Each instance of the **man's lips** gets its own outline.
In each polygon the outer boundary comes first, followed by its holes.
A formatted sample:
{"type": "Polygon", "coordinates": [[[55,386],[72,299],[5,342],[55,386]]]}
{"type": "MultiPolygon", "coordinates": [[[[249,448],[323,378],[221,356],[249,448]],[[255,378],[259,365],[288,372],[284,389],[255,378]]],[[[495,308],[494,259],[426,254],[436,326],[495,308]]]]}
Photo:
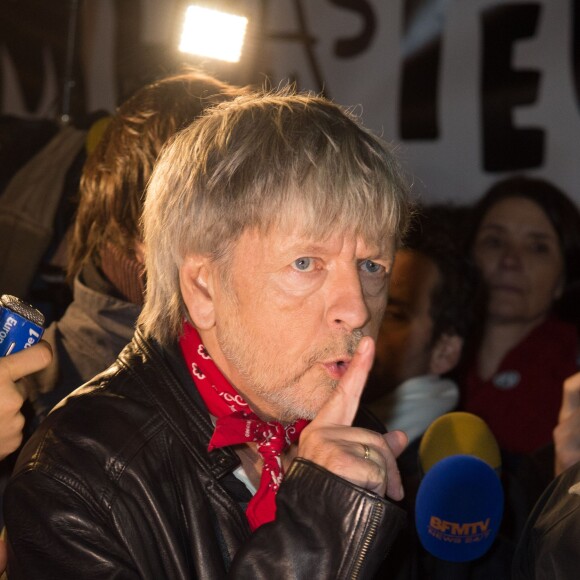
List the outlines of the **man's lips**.
{"type": "Polygon", "coordinates": [[[342,359],[336,359],[332,361],[323,362],[322,365],[333,379],[340,379],[346,372],[349,366],[350,362],[350,358],[346,357],[342,359]]]}

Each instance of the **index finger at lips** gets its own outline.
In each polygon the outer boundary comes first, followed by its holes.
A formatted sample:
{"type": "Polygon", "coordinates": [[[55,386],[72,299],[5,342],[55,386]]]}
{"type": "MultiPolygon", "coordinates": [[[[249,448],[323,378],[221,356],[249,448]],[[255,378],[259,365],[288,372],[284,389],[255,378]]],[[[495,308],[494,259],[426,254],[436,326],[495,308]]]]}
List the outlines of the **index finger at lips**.
{"type": "Polygon", "coordinates": [[[319,425],[323,424],[342,425],[348,426],[352,425],[368,375],[373,362],[374,352],[374,341],[369,337],[363,337],[360,342],[346,372],[340,380],[337,387],[323,406],[312,423],[319,425]]]}
{"type": "Polygon", "coordinates": [[[580,408],[580,373],[576,373],[564,381],[563,390],[563,397],[559,417],[560,422],[565,420],[580,408]]]}
{"type": "Polygon", "coordinates": [[[0,377],[15,382],[27,375],[34,373],[45,368],[52,361],[52,351],[48,343],[41,341],[40,343],[16,353],[0,358],[0,377]]]}

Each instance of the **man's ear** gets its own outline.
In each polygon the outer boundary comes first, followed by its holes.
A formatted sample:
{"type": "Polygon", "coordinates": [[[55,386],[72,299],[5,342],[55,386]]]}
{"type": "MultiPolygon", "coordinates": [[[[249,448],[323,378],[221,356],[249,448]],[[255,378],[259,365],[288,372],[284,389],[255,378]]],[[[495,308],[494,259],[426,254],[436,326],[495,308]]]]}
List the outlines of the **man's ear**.
{"type": "Polygon", "coordinates": [[[430,365],[430,374],[442,375],[452,370],[458,363],[460,358],[463,345],[463,339],[459,336],[455,334],[442,334],[435,344],[431,352],[430,365]]]}
{"type": "Polygon", "coordinates": [[[207,330],[211,328],[215,325],[215,319],[214,298],[211,273],[212,273],[212,264],[208,256],[199,254],[194,254],[185,258],[179,272],[181,293],[189,314],[191,320],[198,329],[203,330],[207,330]]]}

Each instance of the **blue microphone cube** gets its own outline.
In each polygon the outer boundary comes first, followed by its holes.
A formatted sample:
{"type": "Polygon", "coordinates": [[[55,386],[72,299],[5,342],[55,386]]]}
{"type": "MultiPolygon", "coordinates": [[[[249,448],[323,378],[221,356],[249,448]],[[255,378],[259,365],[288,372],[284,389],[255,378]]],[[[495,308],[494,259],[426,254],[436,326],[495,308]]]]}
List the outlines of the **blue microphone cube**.
{"type": "Polygon", "coordinates": [[[44,317],[40,311],[16,297],[5,294],[0,297],[0,356],[6,356],[36,344],[41,338],[43,334],[44,317]]]}

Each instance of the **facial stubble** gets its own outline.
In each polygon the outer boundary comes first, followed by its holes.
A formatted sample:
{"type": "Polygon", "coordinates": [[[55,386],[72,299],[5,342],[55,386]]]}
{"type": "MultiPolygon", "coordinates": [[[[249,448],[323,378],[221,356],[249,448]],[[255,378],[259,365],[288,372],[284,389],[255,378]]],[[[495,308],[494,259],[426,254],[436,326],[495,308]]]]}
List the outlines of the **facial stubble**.
{"type": "Polygon", "coordinates": [[[351,359],[363,335],[362,331],[356,330],[351,333],[343,333],[331,339],[329,344],[322,347],[314,347],[302,356],[290,373],[288,367],[275,352],[267,352],[261,341],[257,340],[250,329],[242,327],[238,315],[227,317],[223,323],[217,326],[217,341],[225,357],[235,369],[245,385],[233,385],[248,401],[253,410],[264,419],[274,419],[288,424],[300,418],[312,420],[337,386],[339,381],[330,377],[325,369],[319,364],[323,361],[338,360],[347,353],[351,359]],[[304,383],[307,379],[311,385],[307,391],[304,383]],[[258,401],[262,401],[267,409],[260,408],[258,401]],[[309,380],[307,375],[319,375],[313,376],[309,380]]]}

